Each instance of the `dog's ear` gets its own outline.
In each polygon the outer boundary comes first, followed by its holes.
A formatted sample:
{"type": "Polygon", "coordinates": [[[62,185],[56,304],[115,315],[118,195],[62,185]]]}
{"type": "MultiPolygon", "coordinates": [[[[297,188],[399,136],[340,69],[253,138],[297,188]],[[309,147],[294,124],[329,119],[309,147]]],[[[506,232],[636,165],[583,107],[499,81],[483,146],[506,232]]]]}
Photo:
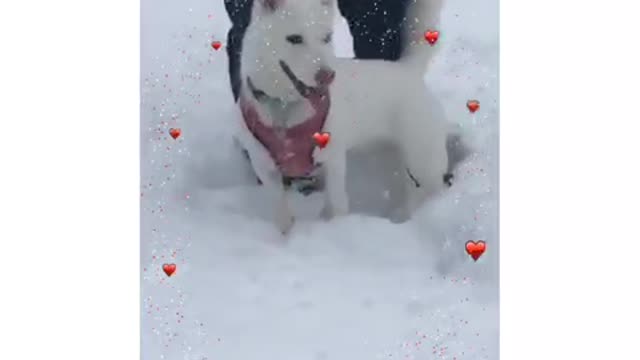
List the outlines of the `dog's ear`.
{"type": "Polygon", "coordinates": [[[263,9],[269,12],[273,12],[283,5],[284,1],[285,0],[258,0],[259,6],[263,9]]]}

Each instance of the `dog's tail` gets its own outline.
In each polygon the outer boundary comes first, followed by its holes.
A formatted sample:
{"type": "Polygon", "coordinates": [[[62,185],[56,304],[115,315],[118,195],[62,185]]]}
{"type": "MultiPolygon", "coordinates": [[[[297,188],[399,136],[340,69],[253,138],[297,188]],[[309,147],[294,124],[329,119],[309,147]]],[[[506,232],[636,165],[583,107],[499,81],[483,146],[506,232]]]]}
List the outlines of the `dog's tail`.
{"type": "Polygon", "coordinates": [[[403,38],[405,49],[399,61],[405,63],[411,67],[421,71],[426,71],[432,58],[437,51],[439,47],[438,43],[440,16],[443,0],[408,0],[409,3],[406,14],[406,21],[404,25],[403,38]]]}

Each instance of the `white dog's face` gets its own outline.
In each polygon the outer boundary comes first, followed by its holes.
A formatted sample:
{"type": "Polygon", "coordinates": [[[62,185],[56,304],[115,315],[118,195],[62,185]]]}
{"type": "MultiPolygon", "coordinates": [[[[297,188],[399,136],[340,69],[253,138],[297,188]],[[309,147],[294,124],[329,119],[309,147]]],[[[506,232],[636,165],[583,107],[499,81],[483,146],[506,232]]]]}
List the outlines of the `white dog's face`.
{"type": "Polygon", "coordinates": [[[332,35],[334,15],[334,0],[254,0],[252,18],[243,41],[241,70],[244,82],[249,76],[255,86],[269,95],[290,101],[298,99],[302,96],[293,84],[291,74],[308,86],[315,86],[327,76],[332,77],[332,67],[330,62],[333,57],[332,35]]]}

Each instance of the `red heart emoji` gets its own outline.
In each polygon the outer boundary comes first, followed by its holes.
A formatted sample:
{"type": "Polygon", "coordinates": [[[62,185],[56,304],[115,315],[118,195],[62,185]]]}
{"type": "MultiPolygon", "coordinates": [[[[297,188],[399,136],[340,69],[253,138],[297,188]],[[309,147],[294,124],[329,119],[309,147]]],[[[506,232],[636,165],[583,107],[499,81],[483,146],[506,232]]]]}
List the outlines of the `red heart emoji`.
{"type": "Polygon", "coordinates": [[[330,133],[326,132],[316,132],[313,136],[314,139],[316,143],[321,149],[325,147],[328,143],[330,139],[330,133]]]}
{"type": "Polygon", "coordinates": [[[485,242],[481,240],[476,242],[477,241],[471,241],[471,240],[466,243],[465,247],[467,252],[474,260],[475,261],[477,261],[482,254],[483,254],[486,249],[486,244],[485,242]]]}
{"type": "Polygon", "coordinates": [[[211,45],[213,49],[217,50],[221,48],[222,45],[220,41],[213,41],[211,45]]]}
{"type": "Polygon", "coordinates": [[[439,31],[433,30],[428,30],[424,33],[424,37],[427,42],[432,46],[437,42],[439,35],[439,31]]]}
{"type": "Polygon", "coordinates": [[[169,133],[173,139],[177,139],[181,134],[181,129],[179,128],[171,128],[170,130],[169,128],[169,133]]]}
{"type": "Polygon", "coordinates": [[[166,275],[170,277],[175,272],[176,268],[176,264],[164,264],[162,268],[166,275]]]}
{"type": "Polygon", "coordinates": [[[480,105],[478,100],[468,100],[467,103],[467,107],[471,113],[475,113],[479,108],[480,105]]]}

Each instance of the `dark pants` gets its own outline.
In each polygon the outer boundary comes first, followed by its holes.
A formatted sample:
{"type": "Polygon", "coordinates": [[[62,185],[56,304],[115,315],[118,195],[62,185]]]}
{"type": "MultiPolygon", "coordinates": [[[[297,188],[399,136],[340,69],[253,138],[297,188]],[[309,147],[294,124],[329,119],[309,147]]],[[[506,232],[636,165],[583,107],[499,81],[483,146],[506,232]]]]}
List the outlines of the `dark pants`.
{"type": "MultiPolygon", "coordinates": [[[[341,13],[347,20],[353,40],[353,46],[356,58],[365,59],[375,59],[396,60],[400,57],[404,45],[401,36],[401,30],[407,6],[410,0],[338,0],[338,6],[341,13]]],[[[229,71],[232,91],[237,102],[241,84],[240,73],[240,56],[242,49],[242,40],[250,19],[253,0],[225,0],[225,6],[233,25],[229,32],[226,46],[229,58],[229,71]]]]}

